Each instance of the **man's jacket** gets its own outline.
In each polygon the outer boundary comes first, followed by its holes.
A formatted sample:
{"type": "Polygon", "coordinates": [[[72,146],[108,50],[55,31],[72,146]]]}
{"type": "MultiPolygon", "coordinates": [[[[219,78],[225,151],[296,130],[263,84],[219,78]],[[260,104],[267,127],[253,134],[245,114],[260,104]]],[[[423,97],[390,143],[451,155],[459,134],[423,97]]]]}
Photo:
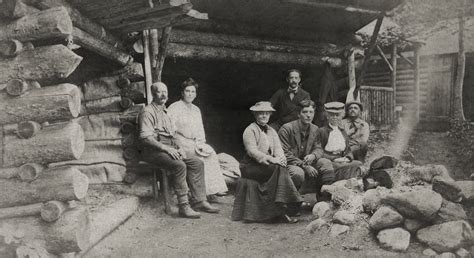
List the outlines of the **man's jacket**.
{"type": "Polygon", "coordinates": [[[316,151],[320,150],[320,145],[319,141],[317,137],[317,133],[318,127],[311,123],[307,132],[308,139],[305,147],[302,143],[303,141],[301,131],[301,122],[299,119],[294,121],[284,124],[280,129],[278,133],[281,143],[284,152],[287,160],[288,165],[303,166],[303,160],[306,155],[313,154],[317,157],[316,151]]]}
{"type": "MultiPolygon", "coordinates": [[[[320,144],[319,146],[318,144],[318,149],[315,153],[317,154],[316,159],[323,157],[325,147],[327,145],[330,132],[333,130],[329,125],[325,125],[325,126],[319,128],[317,132],[317,137],[319,138],[320,144]]],[[[345,139],[345,143],[346,147],[342,154],[339,156],[344,157],[348,157],[352,160],[353,160],[353,156],[350,148],[349,139],[348,135],[342,127],[338,127],[345,139]]]]}

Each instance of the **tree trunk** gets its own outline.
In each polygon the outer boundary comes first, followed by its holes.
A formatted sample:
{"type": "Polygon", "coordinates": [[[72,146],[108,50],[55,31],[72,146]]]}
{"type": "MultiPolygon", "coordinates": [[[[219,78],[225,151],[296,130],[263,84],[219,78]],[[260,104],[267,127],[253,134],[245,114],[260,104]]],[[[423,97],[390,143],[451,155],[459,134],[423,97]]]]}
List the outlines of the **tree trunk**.
{"type": "Polygon", "coordinates": [[[35,216],[40,214],[41,213],[41,209],[43,205],[42,203],[34,203],[36,204],[31,204],[22,206],[18,206],[6,208],[0,208],[0,219],[13,218],[18,217],[31,216],[35,216]]]}
{"type": "Polygon", "coordinates": [[[28,41],[53,38],[62,38],[72,33],[73,27],[71,19],[67,11],[63,6],[29,14],[10,22],[4,22],[0,23],[0,39],[16,39],[20,41],[28,41]]]}
{"type": "Polygon", "coordinates": [[[149,32],[148,30],[144,30],[142,34],[143,49],[144,57],[145,82],[146,88],[146,96],[147,104],[151,103],[153,98],[152,96],[151,89],[151,85],[153,82],[151,65],[150,50],[150,37],[149,32]]]}
{"type": "Polygon", "coordinates": [[[91,228],[92,230],[89,244],[78,256],[82,256],[90,249],[102,239],[112,232],[116,228],[134,214],[138,207],[139,201],[137,197],[132,197],[128,198],[122,199],[110,205],[97,210],[91,214],[91,228]]]}
{"type": "Polygon", "coordinates": [[[81,113],[81,115],[86,115],[102,113],[107,112],[119,112],[123,110],[120,104],[121,100],[121,96],[111,96],[113,97],[108,97],[96,100],[88,101],[83,102],[83,109],[81,113]]]}
{"type": "Polygon", "coordinates": [[[133,58],[128,54],[109,44],[99,39],[92,36],[86,32],[78,28],[74,27],[72,32],[74,43],[113,61],[123,66],[125,66],[133,62],[133,58]]]}
{"type": "Polygon", "coordinates": [[[160,82],[162,81],[161,76],[162,78],[162,73],[164,65],[165,58],[166,58],[169,41],[171,34],[172,27],[170,26],[166,26],[162,31],[162,36],[159,48],[158,57],[157,55],[158,60],[157,61],[156,74],[155,79],[160,82]]]}
{"type": "Polygon", "coordinates": [[[90,246],[91,226],[90,216],[88,210],[83,207],[78,207],[74,209],[66,211],[60,219],[52,223],[45,222],[39,217],[30,217],[7,219],[3,223],[14,226],[20,232],[24,232],[24,239],[32,239],[39,240],[44,244],[44,248],[49,252],[55,254],[75,252],[79,252],[85,250],[86,247],[90,246]]]}
{"type": "Polygon", "coordinates": [[[41,218],[47,222],[52,222],[57,221],[68,208],[68,206],[66,203],[58,201],[49,201],[43,205],[41,209],[41,218]]]}
{"type": "Polygon", "coordinates": [[[18,180],[11,179],[9,180],[0,179],[0,184],[2,191],[0,194],[0,207],[10,207],[54,200],[62,201],[79,200],[86,196],[89,182],[87,176],[83,175],[79,170],[71,167],[60,167],[56,168],[51,168],[43,171],[37,179],[31,182],[25,182],[18,180]]]}
{"type": "Polygon", "coordinates": [[[19,139],[15,136],[5,135],[4,140],[3,167],[8,167],[19,166],[25,163],[33,162],[43,164],[62,161],[79,159],[84,150],[85,141],[83,131],[79,124],[75,122],[65,122],[47,126],[42,129],[36,136],[29,139],[19,139]]]}
{"type": "Polygon", "coordinates": [[[18,174],[19,178],[24,181],[32,181],[36,179],[44,169],[45,168],[41,165],[36,163],[28,163],[19,167],[18,174]]]}
{"type": "Polygon", "coordinates": [[[77,67],[82,60],[82,58],[70,50],[66,46],[60,45],[50,46],[39,47],[29,51],[24,51],[22,52],[14,58],[5,59],[0,62],[0,83],[5,83],[11,79],[38,80],[36,81],[67,78],[77,67]]]}
{"type": "Polygon", "coordinates": [[[459,49],[457,63],[457,73],[455,82],[454,86],[453,115],[453,119],[460,121],[465,121],[465,116],[464,116],[462,100],[464,79],[465,73],[466,60],[464,42],[464,29],[465,25],[464,14],[462,10],[459,16],[459,34],[458,39],[459,49]]]}
{"type": "Polygon", "coordinates": [[[4,94],[0,93],[0,117],[0,124],[11,124],[29,120],[41,123],[62,120],[68,120],[76,117],[79,115],[81,106],[80,104],[81,92],[77,86],[70,84],[61,84],[59,85],[31,90],[29,94],[24,96],[14,98],[4,94]]]}
{"type": "Polygon", "coordinates": [[[181,58],[205,60],[219,60],[234,61],[252,63],[263,63],[282,64],[289,65],[287,64],[308,65],[323,65],[322,56],[317,56],[305,54],[285,53],[266,51],[259,51],[238,49],[222,48],[194,45],[188,45],[172,43],[168,43],[168,47],[167,56],[174,58],[181,58]]]}

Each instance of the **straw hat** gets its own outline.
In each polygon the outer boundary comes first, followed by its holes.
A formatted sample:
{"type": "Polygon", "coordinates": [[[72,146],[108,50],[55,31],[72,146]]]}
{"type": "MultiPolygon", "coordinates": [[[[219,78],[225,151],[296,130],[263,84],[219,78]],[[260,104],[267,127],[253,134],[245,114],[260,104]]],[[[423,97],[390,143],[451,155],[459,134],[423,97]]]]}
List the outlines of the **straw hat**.
{"type": "Polygon", "coordinates": [[[324,103],[324,108],[326,112],[335,113],[340,113],[344,112],[344,107],[345,107],[344,103],[338,102],[329,102],[325,104],[324,103]]]}
{"type": "Polygon", "coordinates": [[[196,154],[200,155],[198,156],[206,157],[212,154],[213,153],[213,149],[210,145],[203,143],[199,143],[201,144],[196,144],[195,149],[196,154]]]}
{"type": "Polygon", "coordinates": [[[272,112],[276,110],[272,107],[272,106],[270,102],[266,101],[261,101],[259,102],[258,102],[249,109],[252,111],[267,111],[272,112]]]}

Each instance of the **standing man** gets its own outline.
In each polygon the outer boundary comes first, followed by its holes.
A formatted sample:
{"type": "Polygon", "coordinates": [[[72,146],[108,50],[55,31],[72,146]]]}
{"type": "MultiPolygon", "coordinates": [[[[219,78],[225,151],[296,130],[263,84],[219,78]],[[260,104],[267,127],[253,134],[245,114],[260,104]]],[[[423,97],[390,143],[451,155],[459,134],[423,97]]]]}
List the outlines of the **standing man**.
{"type": "MultiPolygon", "coordinates": [[[[316,164],[316,157],[322,156],[319,140],[317,134],[318,127],[312,123],[315,112],[315,103],[310,100],[304,100],[299,103],[299,119],[285,124],[281,127],[278,133],[281,141],[282,147],[286,157],[290,175],[295,185],[299,189],[301,186],[303,191],[309,188],[316,188],[316,181],[320,181],[321,185],[326,184],[331,184],[333,181],[333,174],[328,175],[321,173],[315,168],[316,164]]],[[[322,171],[326,173],[331,171],[322,171]]]]}
{"type": "Polygon", "coordinates": [[[363,107],[362,103],[356,101],[352,101],[345,104],[346,114],[346,118],[342,119],[342,124],[344,129],[348,135],[350,148],[355,160],[360,160],[358,161],[364,162],[367,154],[368,148],[367,142],[369,137],[370,131],[368,123],[360,118],[363,107]]]}
{"type": "Polygon", "coordinates": [[[344,129],[341,125],[344,114],[344,104],[340,102],[329,102],[324,105],[326,115],[328,120],[328,124],[318,129],[318,136],[321,144],[318,146],[320,150],[317,152],[317,158],[316,167],[320,173],[327,175],[327,180],[337,181],[356,177],[361,175],[361,171],[360,166],[363,164],[359,161],[355,161],[354,162],[349,143],[349,139],[344,129]]]}
{"type": "Polygon", "coordinates": [[[186,218],[200,218],[200,213],[195,211],[196,210],[212,213],[218,213],[220,210],[212,206],[206,201],[206,192],[204,178],[204,165],[202,161],[193,156],[186,156],[185,152],[177,147],[175,143],[175,129],[170,117],[168,116],[165,104],[168,99],[168,94],[167,87],[164,83],[156,82],[151,85],[151,91],[153,98],[152,103],[146,106],[139,115],[138,119],[139,129],[139,137],[143,146],[143,159],[148,162],[158,165],[167,170],[173,178],[174,185],[173,186],[178,199],[179,215],[186,218]],[[189,191],[194,203],[193,208],[191,208],[188,198],[189,191]]]}
{"type": "Polygon", "coordinates": [[[272,105],[277,111],[277,119],[269,125],[278,132],[278,131],[283,124],[293,121],[298,119],[299,110],[298,103],[305,99],[310,99],[309,93],[302,89],[300,84],[301,80],[301,72],[296,69],[292,69],[288,71],[286,80],[287,80],[289,86],[285,89],[280,89],[271,97],[270,101],[272,105]]]}

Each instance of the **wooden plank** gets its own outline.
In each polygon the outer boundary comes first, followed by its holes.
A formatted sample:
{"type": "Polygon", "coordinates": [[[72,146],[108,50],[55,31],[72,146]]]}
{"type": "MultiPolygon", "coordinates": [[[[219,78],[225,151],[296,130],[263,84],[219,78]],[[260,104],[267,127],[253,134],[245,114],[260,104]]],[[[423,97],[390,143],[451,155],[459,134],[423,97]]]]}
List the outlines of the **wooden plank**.
{"type": "MultiPolygon", "coordinates": [[[[379,45],[376,45],[376,48],[379,55],[385,63],[391,72],[393,72],[393,68],[391,64],[388,60],[384,53],[383,52],[379,45]]],[[[395,60],[397,59],[395,58],[394,58],[395,60]]]]}

